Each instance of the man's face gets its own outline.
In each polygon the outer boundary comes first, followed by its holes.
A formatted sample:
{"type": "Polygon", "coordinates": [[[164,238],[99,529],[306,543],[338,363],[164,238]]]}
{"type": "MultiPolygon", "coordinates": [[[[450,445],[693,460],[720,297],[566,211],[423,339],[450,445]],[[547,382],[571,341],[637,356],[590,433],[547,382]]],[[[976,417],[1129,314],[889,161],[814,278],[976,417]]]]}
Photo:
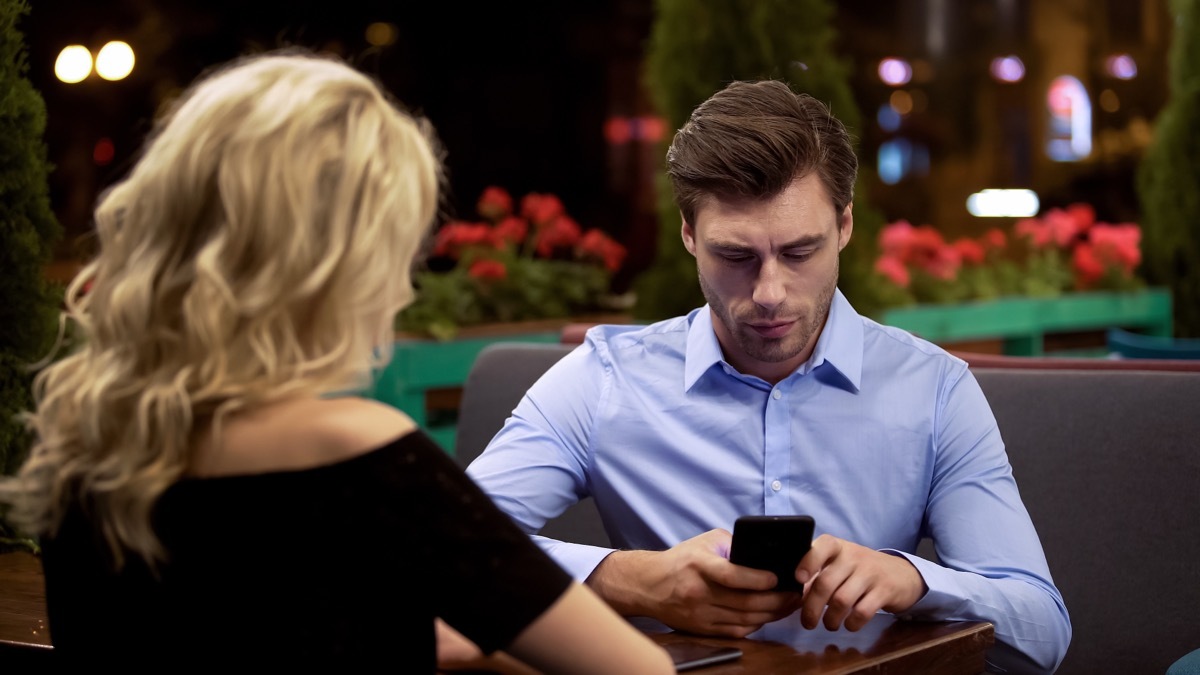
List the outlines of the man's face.
{"type": "Polygon", "coordinates": [[[696,210],[695,223],[683,223],[682,234],[686,248],[696,257],[701,288],[713,314],[715,331],[728,362],[743,373],[755,375],[769,382],[777,383],[809,358],[826,319],[837,283],[840,251],[849,241],[853,225],[850,205],[845,208],[840,229],[835,208],[818,176],[811,174],[797,180],[771,200],[727,202],[709,199],[696,210]]]}

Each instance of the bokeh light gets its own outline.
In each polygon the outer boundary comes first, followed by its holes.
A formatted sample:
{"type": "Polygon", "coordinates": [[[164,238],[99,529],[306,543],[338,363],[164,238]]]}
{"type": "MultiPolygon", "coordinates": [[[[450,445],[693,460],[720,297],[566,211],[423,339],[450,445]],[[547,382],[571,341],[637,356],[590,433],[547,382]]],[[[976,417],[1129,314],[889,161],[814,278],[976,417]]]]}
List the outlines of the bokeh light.
{"type": "Polygon", "coordinates": [[[1110,113],[1116,113],[1120,108],[1120,100],[1117,94],[1111,89],[1104,89],[1100,94],[1098,98],[1098,103],[1103,110],[1110,113]]]}
{"type": "Polygon", "coordinates": [[[381,47],[388,46],[394,44],[397,38],[397,30],[394,24],[383,22],[374,22],[367,26],[365,33],[365,37],[368,43],[374,46],[381,47]]]}
{"type": "Polygon", "coordinates": [[[894,132],[898,130],[902,121],[901,115],[889,104],[883,104],[877,112],[877,122],[882,130],[889,132],[894,132]]]}
{"type": "Polygon", "coordinates": [[[96,143],[93,150],[93,162],[99,166],[105,166],[113,161],[115,154],[115,147],[110,138],[101,138],[96,143]]]}
{"type": "Polygon", "coordinates": [[[902,59],[889,57],[881,60],[878,69],[878,73],[881,80],[885,83],[892,86],[902,86],[908,83],[912,78],[912,68],[908,62],[902,59]]]}
{"type": "Polygon", "coordinates": [[[1001,82],[1014,83],[1021,81],[1025,74],[1025,68],[1023,63],[1020,58],[1014,55],[997,57],[992,60],[989,69],[992,77],[1001,82]]]}
{"type": "Polygon", "coordinates": [[[1129,80],[1136,77],[1138,70],[1135,60],[1128,54],[1123,53],[1112,55],[1106,59],[1106,70],[1112,77],[1123,80],[1129,80]]]}
{"type": "Polygon", "coordinates": [[[111,41],[104,45],[97,54],[95,66],[97,74],[106,80],[115,81],[127,77],[133,70],[135,59],[133,50],[127,43],[120,41],[111,41]]]}
{"type": "Polygon", "coordinates": [[[912,112],[913,106],[912,96],[906,91],[902,90],[897,90],[892,93],[889,99],[890,106],[899,114],[903,116],[912,112]]]}
{"type": "Polygon", "coordinates": [[[54,71],[57,78],[64,83],[77,83],[87,78],[92,69],[92,59],[90,51],[82,45],[71,45],[64,48],[59,54],[55,62],[54,71]]]}

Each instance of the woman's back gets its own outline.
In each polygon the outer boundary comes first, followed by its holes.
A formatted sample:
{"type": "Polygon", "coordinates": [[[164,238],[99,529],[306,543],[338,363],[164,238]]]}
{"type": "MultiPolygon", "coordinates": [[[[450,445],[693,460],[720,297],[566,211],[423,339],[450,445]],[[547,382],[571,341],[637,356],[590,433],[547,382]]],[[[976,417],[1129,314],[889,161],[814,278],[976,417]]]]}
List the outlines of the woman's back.
{"type": "Polygon", "coordinates": [[[210,447],[198,454],[204,475],[190,477],[169,488],[154,511],[154,524],[168,555],[157,576],[139,559],[130,560],[117,575],[82,508],[73,508],[56,537],[45,541],[45,562],[52,637],[60,655],[93,658],[107,653],[155,662],[173,654],[218,661],[241,653],[257,660],[308,661],[324,657],[396,659],[433,671],[433,618],[440,615],[486,650],[503,646],[560,595],[570,580],[529,544],[527,537],[498,513],[456,466],[403,416],[371,402],[351,399],[295,402],[231,420],[218,453],[210,447]],[[389,442],[352,447],[352,442],[398,429],[410,431],[389,442]]]}

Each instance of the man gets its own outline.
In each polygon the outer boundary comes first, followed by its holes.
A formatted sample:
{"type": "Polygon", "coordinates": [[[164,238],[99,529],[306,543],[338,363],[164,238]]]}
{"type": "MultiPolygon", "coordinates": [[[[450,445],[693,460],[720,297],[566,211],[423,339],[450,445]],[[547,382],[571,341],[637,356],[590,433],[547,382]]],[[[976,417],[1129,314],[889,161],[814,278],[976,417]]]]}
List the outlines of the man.
{"type": "Polygon", "coordinates": [[[695,259],[707,306],[650,326],[600,326],[590,330],[584,343],[536,383],[468,474],[530,534],[582,497],[592,496],[618,551],[539,539],[556,560],[626,616],[648,616],[680,630],[742,637],[799,610],[802,626],[859,629],[881,610],[913,619],[991,621],[1000,645],[988,658],[1005,669],[1053,670],[1062,659],[1072,634],[1066,608],[1052,580],[1034,528],[1020,499],[994,418],[965,362],[903,331],[858,316],[837,288],[839,256],[853,232],[852,194],[857,165],[848,133],[824,105],[777,82],[733,83],[699,106],[674,139],[666,160],[683,221],[682,242],[695,259]],[[738,515],[806,514],[814,517],[819,535],[795,572],[805,594],[771,592],[775,575],[729,563],[730,528],[738,515]],[[941,565],[912,554],[925,535],[933,539],[941,565]]]}

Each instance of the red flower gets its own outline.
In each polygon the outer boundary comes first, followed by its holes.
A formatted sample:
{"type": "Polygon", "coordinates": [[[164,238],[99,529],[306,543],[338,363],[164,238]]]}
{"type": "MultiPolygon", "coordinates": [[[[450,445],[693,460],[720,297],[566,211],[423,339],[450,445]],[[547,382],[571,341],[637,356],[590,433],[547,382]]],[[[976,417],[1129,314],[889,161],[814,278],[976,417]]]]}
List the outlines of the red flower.
{"type": "Polygon", "coordinates": [[[538,232],[535,247],[537,254],[546,257],[551,256],[555,249],[575,246],[581,239],[582,231],[579,225],[568,216],[560,214],[544,225],[538,232]]]}
{"type": "Polygon", "coordinates": [[[507,277],[507,270],[504,264],[500,261],[488,259],[480,259],[471,264],[468,273],[471,277],[482,280],[499,280],[507,277]]]}
{"type": "Polygon", "coordinates": [[[457,258],[466,247],[484,245],[491,246],[493,241],[491,228],[487,224],[479,223],[470,223],[459,221],[453,221],[448,223],[439,230],[435,239],[434,255],[441,256],[448,256],[457,258]]]}
{"type": "Polygon", "coordinates": [[[976,240],[963,238],[954,242],[952,246],[958,254],[963,263],[974,265],[978,265],[983,263],[985,258],[985,246],[976,240]]]}
{"type": "Polygon", "coordinates": [[[999,228],[990,228],[981,238],[981,242],[987,250],[1000,250],[1005,248],[1007,244],[1007,236],[1003,230],[999,228]]]}
{"type": "Polygon", "coordinates": [[[1127,223],[1116,225],[1099,225],[1090,230],[1089,237],[1099,259],[1106,264],[1119,267],[1128,277],[1141,261],[1140,243],[1141,235],[1140,229],[1136,224],[1127,223]]]}
{"type": "Polygon", "coordinates": [[[1076,231],[1081,233],[1086,231],[1096,223],[1095,212],[1094,208],[1090,204],[1084,203],[1074,203],[1066,208],[1066,213],[1075,223],[1076,231]]]}
{"type": "Polygon", "coordinates": [[[1072,257],[1073,266],[1076,274],[1077,286],[1082,289],[1086,289],[1092,286],[1104,276],[1105,268],[1092,244],[1084,242],[1077,245],[1074,249],[1072,257]]]}
{"type": "Polygon", "coordinates": [[[528,232],[528,226],[527,222],[514,216],[509,216],[498,222],[492,232],[494,241],[498,245],[508,244],[517,245],[523,242],[528,232]]]}
{"type": "Polygon", "coordinates": [[[557,217],[564,214],[564,208],[558,197],[551,194],[529,193],[521,201],[521,215],[540,227],[549,223],[557,217]]]}
{"type": "Polygon", "coordinates": [[[587,231],[579,242],[578,247],[581,254],[599,259],[610,272],[615,272],[620,266],[626,254],[626,248],[600,230],[594,228],[587,231]]]}
{"type": "Polygon", "coordinates": [[[512,198],[508,192],[502,188],[494,186],[489,186],[482,193],[477,203],[477,210],[479,214],[490,222],[496,222],[503,218],[512,214],[513,202],[512,198]]]}
{"type": "Polygon", "coordinates": [[[1087,212],[1070,213],[1060,209],[1051,209],[1043,218],[1044,225],[1049,231],[1049,236],[1059,248],[1068,248],[1077,241],[1078,237],[1090,227],[1094,219],[1089,219],[1087,212]]]}
{"type": "Polygon", "coordinates": [[[910,245],[914,235],[914,228],[907,220],[900,220],[887,225],[880,231],[879,244],[884,256],[888,255],[904,257],[910,245]]]}
{"type": "Polygon", "coordinates": [[[1016,234],[1027,238],[1035,248],[1042,248],[1050,244],[1053,239],[1053,235],[1050,229],[1043,221],[1032,218],[1019,220],[1015,226],[1015,230],[1016,234]]]}
{"type": "Polygon", "coordinates": [[[907,288],[911,281],[911,276],[907,268],[899,258],[891,255],[884,255],[877,259],[875,266],[875,270],[899,286],[907,288]]]}

